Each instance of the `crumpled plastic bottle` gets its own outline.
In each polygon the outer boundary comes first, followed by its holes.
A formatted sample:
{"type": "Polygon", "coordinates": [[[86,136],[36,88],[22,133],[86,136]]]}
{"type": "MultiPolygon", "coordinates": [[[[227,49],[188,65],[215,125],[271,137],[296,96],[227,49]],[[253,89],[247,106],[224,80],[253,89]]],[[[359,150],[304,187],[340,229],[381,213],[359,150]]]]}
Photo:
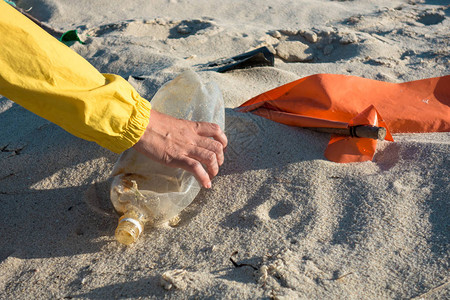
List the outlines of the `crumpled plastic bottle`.
{"type": "MultiPolygon", "coordinates": [[[[144,229],[144,224],[157,225],[170,220],[175,217],[192,202],[200,190],[200,185],[192,174],[181,169],[168,167],[153,161],[131,148],[121,154],[115,165],[112,173],[114,177],[110,192],[111,200],[116,210],[121,214],[115,234],[116,238],[120,243],[128,245],[136,241],[144,229]]],[[[160,88],[151,102],[153,109],[177,118],[216,123],[224,130],[224,105],[222,95],[217,85],[212,82],[202,84],[199,75],[192,71],[186,71],[160,88]]]]}

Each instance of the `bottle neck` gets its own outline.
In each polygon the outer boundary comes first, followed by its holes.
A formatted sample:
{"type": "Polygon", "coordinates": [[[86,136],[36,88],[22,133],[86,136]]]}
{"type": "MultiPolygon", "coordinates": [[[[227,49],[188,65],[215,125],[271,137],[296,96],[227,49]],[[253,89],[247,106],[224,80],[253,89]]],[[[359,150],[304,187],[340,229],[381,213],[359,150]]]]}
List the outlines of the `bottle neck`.
{"type": "Polygon", "coordinates": [[[144,227],[143,215],[135,211],[127,211],[123,216],[119,218],[118,225],[116,229],[115,234],[117,241],[125,245],[129,245],[137,241],[137,240],[143,231],[144,227]]]}

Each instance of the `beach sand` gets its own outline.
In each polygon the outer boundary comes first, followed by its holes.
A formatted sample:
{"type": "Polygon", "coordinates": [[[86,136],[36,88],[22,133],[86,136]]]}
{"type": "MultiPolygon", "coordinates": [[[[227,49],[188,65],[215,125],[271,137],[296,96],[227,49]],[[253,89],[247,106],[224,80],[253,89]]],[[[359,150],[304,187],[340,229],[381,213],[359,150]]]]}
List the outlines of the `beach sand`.
{"type": "Polygon", "coordinates": [[[252,97],[270,89],[311,74],[324,73],[345,74],[391,82],[402,82],[450,74],[450,8],[448,1],[368,1],[304,1],[226,1],[188,0],[152,1],[16,0],[18,6],[58,30],[78,29],[86,44],[77,43],[70,46],[102,72],[119,74],[129,81],[146,99],[151,99],[160,86],[187,69],[193,69],[206,81],[215,81],[223,93],[226,109],[226,131],[229,141],[225,162],[210,190],[202,190],[190,206],[181,213],[179,226],[147,227],[139,241],[130,247],[120,245],[113,239],[118,217],[109,201],[110,173],[118,156],[93,143],[81,140],[4,98],[0,98],[0,237],[0,299],[116,299],[121,298],[184,299],[188,298],[235,299],[450,299],[450,225],[449,221],[450,133],[395,134],[395,142],[380,142],[372,162],[339,164],[327,161],[323,155],[330,135],[278,124],[254,115],[232,110],[252,97]],[[274,67],[263,67],[219,73],[209,66],[210,62],[236,55],[265,45],[277,53],[274,67]],[[306,51],[298,51],[298,41],[306,51]]]}

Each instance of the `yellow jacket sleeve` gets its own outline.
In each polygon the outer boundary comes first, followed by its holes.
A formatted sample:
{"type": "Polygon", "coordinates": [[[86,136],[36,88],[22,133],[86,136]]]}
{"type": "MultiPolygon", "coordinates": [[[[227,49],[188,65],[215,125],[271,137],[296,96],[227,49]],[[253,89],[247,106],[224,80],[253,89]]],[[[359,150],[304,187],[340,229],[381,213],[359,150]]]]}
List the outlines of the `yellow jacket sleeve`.
{"type": "Polygon", "coordinates": [[[72,134],[81,138],[92,141],[114,152],[119,153],[133,146],[140,138],[144,132],[149,120],[151,106],[147,100],[142,98],[130,84],[120,76],[111,74],[101,74],[83,58],[62,43],[51,36],[11,6],[0,0],[0,94],[42,117],[60,126],[72,134]]]}

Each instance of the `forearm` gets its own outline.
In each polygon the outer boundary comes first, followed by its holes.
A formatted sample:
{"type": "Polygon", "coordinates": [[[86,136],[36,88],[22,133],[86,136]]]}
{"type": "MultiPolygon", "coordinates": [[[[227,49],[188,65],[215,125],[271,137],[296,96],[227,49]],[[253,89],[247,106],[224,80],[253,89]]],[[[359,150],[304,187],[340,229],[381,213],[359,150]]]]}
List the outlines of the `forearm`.
{"type": "Polygon", "coordinates": [[[150,105],[147,100],[141,98],[132,86],[120,76],[100,73],[84,59],[69,48],[52,37],[31,21],[2,1],[0,1],[0,35],[2,39],[0,43],[0,93],[33,112],[62,127],[69,132],[81,138],[95,142],[115,152],[121,152],[135,144],[143,134],[148,123],[150,112],[150,105]]]}

